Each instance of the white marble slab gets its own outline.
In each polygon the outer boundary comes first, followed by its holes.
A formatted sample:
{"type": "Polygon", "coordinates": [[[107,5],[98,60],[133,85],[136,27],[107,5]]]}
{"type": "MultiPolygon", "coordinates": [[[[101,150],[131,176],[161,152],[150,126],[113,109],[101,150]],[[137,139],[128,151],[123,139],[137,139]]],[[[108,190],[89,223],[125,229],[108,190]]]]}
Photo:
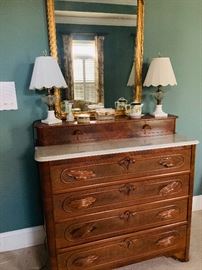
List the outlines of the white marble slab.
{"type": "Polygon", "coordinates": [[[43,162],[60,160],[76,158],[92,156],[111,154],[121,153],[126,152],[139,151],[156,149],[163,148],[176,147],[190,145],[194,145],[200,143],[196,140],[188,139],[186,137],[176,134],[171,135],[151,137],[146,137],[123,139],[113,140],[94,142],[89,143],[73,144],[58,145],[48,146],[41,146],[35,148],[35,160],[39,162],[43,162]]]}

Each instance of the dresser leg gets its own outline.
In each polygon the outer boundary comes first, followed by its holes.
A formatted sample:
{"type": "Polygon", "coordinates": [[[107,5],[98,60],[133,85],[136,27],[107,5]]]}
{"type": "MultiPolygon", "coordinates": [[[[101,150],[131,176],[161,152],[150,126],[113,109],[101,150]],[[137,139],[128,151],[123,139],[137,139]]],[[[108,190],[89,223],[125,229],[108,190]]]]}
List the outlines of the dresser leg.
{"type": "Polygon", "coordinates": [[[185,262],[189,261],[189,255],[186,255],[186,251],[182,250],[184,251],[181,251],[177,252],[172,255],[173,258],[182,262],[185,262]]]}

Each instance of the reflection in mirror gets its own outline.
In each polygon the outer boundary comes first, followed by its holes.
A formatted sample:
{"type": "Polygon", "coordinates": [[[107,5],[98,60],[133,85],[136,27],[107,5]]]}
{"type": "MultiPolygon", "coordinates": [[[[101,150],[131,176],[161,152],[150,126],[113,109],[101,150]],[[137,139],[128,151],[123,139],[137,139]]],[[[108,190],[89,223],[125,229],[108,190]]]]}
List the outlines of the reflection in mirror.
{"type": "Polygon", "coordinates": [[[63,57],[60,58],[60,63],[68,86],[68,90],[65,95],[67,99],[72,100],[72,99],[77,100],[85,101],[93,103],[103,103],[103,70],[104,66],[103,57],[103,42],[104,38],[100,36],[89,35],[81,34],[70,34],[72,35],[63,34],[62,37],[63,57]]]}
{"type": "Polygon", "coordinates": [[[71,1],[67,0],[63,1],[59,0],[55,0],[55,11],[57,39],[58,57],[61,68],[68,85],[68,89],[63,95],[63,99],[83,101],[90,103],[104,103],[105,107],[114,107],[114,101],[120,97],[124,96],[129,102],[133,100],[133,94],[134,83],[127,86],[133,63],[136,32],[136,19],[137,5],[135,0],[87,0],[81,1],[77,0],[71,1]]]}

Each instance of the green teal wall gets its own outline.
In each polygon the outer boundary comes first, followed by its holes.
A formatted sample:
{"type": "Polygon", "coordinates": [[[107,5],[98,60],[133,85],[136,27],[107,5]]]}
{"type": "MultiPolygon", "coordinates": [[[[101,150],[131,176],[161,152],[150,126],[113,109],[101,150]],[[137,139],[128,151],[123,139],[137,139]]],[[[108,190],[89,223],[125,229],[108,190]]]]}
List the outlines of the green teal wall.
{"type": "MultiPolygon", "coordinates": [[[[145,65],[149,63],[153,57],[157,57],[159,52],[164,56],[170,57],[176,77],[178,85],[174,87],[165,87],[166,93],[164,100],[164,110],[169,113],[178,115],[177,126],[177,132],[198,140],[202,142],[202,0],[145,0],[145,35],[144,58],[145,65]]],[[[195,186],[194,191],[195,195],[202,194],[202,146],[200,143],[197,147],[195,181],[195,186]]],[[[144,89],[144,96],[146,103],[145,110],[149,112],[153,110],[154,105],[153,101],[149,95],[152,89],[144,89]]]]}
{"type": "Polygon", "coordinates": [[[42,118],[43,110],[39,95],[28,90],[34,61],[36,56],[41,55],[43,50],[48,49],[47,32],[44,0],[0,0],[0,81],[15,81],[18,106],[19,109],[15,111],[0,111],[0,232],[2,232],[40,225],[43,221],[40,198],[39,179],[35,162],[34,161],[34,152],[32,128],[32,124],[34,120],[42,118]]]}

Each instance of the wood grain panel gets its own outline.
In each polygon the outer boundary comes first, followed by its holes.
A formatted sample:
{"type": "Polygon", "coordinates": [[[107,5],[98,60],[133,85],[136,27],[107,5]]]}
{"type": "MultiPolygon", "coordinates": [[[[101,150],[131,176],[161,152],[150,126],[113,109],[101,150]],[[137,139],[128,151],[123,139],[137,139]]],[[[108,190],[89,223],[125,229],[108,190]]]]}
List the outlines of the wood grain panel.
{"type": "Polygon", "coordinates": [[[164,225],[172,223],[180,222],[186,220],[187,210],[187,198],[182,200],[176,201],[147,204],[139,206],[117,209],[119,210],[106,211],[106,212],[89,216],[75,218],[72,220],[62,223],[56,224],[56,244],[57,248],[63,248],[89,242],[94,241],[127,233],[164,225]]]}
{"type": "Polygon", "coordinates": [[[142,152],[133,152],[120,154],[116,154],[92,157],[86,158],[88,159],[80,158],[74,159],[74,162],[67,160],[60,162],[51,162],[50,172],[53,186],[53,192],[60,192],[69,189],[94,185],[98,185],[111,182],[125,178],[149,176],[153,175],[162,174],[160,175],[171,173],[177,170],[178,172],[190,170],[190,162],[191,158],[190,151],[190,147],[185,147],[183,148],[177,148],[146,151],[145,150],[143,155],[142,152]]]}
{"type": "Polygon", "coordinates": [[[62,194],[55,195],[53,196],[54,210],[55,221],[60,221],[80,215],[99,212],[112,209],[116,209],[121,207],[128,206],[136,204],[145,203],[152,201],[154,202],[158,200],[165,200],[170,198],[186,196],[188,192],[189,188],[189,175],[187,174],[185,175],[181,175],[166,177],[158,177],[154,179],[150,180],[147,179],[143,181],[134,181],[132,178],[130,182],[123,183],[116,185],[98,188],[93,188],[78,192],[74,192],[62,194]]]}
{"type": "Polygon", "coordinates": [[[168,135],[174,133],[175,129],[176,116],[169,115],[169,117],[161,119],[155,119],[153,116],[147,115],[139,119],[128,119],[127,117],[105,122],[103,121],[94,121],[90,124],[81,124],[77,125],[76,123],[70,124],[64,122],[60,125],[55,125],[53,126],[44,124],[39,122],[35,124],[35,128],[37,131],[37,145],[43,146],[48,145],[56,145],[61,144],[76,143],[91,142],[103,140],[127,138],[147,136],[151,136],[168,135]]]}
{"type": "Polygon", "coordinates": [[[122,236],[122,237],[114,239],[115,240],[110,239],[104,243],[99,245],[93,244],[87,248],[82,248],[67,252],[63,254],[59,254],[58,257],[59,270],[91,270],[112,269],[121,265],[129,261],[132,263],[149,257],[153,257],[160,254],[163,255],[170,254],[174,253],[179,250],[185,249],[186,241],[186,226],[182,226],[180,227],[176,227],[164,229],[159,229],[148,231],[144,233],[136,233],[122,236]]]}

